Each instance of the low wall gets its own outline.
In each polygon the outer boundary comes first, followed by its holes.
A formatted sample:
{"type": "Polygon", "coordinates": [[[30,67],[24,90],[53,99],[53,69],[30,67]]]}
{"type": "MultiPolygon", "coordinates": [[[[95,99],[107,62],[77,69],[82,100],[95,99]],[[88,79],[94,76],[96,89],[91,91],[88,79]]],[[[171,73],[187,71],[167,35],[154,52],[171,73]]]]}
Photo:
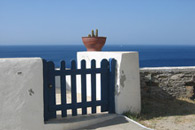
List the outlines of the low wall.
{"type": "Polygon", "coordinates": [[[195,77],[195,67],[161,67],[157,68],[141,68],[140,70],[141,90],[142,98],[146,97],[159,98],[164,99],[168,99],[173,97],[180,98],[194,98],[195,77]]]}

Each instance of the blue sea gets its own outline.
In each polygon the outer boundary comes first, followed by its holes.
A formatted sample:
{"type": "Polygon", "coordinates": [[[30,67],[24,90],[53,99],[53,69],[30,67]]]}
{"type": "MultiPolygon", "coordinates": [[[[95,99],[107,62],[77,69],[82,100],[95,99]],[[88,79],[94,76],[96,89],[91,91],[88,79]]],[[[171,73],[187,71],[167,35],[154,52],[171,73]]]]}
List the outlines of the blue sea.
{"type": "MultiPolygon", "coordinates": [[[[155,67],[174,66],[195,66],[195,46],[190,46],[178,45],[180,46],[173,45],[175,46],[167,45],[108,45],[104,46],[103,51],[138,51],[139,55],[140,67],[155,67]]],[[[70,67],[70,60],[75,59],[76,61],[76,55],[77,51],[86,51],[85,47],[82,45],[30,45],[26,46],[20,45],[16,46],[0,46],[0,58],[4,58],[25,57],[40,57],[54,62],[57,68],[58,67],[61,60],[65,60],[67,63],[67,67],[70,67]]]]}

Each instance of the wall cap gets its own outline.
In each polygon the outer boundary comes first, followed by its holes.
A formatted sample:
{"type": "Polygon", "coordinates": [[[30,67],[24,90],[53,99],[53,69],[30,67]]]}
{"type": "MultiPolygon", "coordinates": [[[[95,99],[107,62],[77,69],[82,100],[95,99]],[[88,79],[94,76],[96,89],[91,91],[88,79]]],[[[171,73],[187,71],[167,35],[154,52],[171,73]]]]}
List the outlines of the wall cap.
{"type": "Polygon", "coordinates": [[[195,71],[195,66],[186,66],[188,67],[184,66],[186,67],[148,67],[140,68],[140,72],[145,72],[149,71],[153,72],[158,71],[166,72],[167,70],[168,72],[172,71],[170,72],[175,71],[195,71]]]}

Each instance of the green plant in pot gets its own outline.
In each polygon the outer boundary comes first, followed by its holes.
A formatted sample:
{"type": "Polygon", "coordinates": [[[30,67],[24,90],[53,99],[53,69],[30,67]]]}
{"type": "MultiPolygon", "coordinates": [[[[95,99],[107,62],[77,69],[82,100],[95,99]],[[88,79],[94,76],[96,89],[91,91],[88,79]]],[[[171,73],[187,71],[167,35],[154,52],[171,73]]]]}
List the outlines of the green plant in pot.
{"type": "Polygon", "coordinates": [[[106,41],[106,37],[99,37],[98,34],[98,29],[96,29],[96,33],[94,35],[94,30],[92,30],[92,33],[87,36],[89,37],[82,37],[82,40],[84,44],[87,49],[87,51],[101,51],[101,50],[104,45],[106,41]]]}

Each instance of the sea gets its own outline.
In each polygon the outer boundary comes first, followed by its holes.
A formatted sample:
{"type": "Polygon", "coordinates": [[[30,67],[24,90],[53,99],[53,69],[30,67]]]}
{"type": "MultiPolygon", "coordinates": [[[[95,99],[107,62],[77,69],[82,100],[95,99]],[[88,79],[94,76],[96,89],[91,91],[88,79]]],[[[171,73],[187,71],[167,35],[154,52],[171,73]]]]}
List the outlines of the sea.
{"type": "MultiPolygon", "coordinates": [[[[183,45],[105,45],[102,51],[135,51],[139,52],[139,64],[141,68],[146,67],[166,67],[191,66],[195,66],[195,46],[183,45]]],[[[54,62],[56,67],[59,67],[60,63],[61,60],[65,60],[69,69],[70,65],[70,61],[72,60],[76,60],[76,53],[79,51],[86,51],[86,48],[82,45],[28,45],[2,46],[1,44],[0,49],[0,58],[9,58],[30,57],[40,57],[48,61],[52,61],[54,62]]]]}

